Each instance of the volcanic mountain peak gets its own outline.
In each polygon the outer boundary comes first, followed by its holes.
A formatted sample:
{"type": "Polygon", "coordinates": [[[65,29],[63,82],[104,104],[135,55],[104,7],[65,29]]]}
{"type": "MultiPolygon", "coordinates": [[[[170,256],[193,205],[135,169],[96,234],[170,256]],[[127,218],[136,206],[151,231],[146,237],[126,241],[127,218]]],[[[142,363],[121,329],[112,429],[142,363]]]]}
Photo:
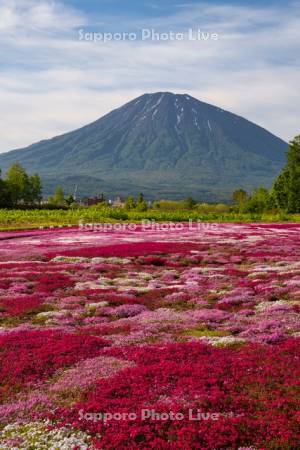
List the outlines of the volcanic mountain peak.
{"type": "Polygon", "coordinates": [[[108,195],[120,194],[134,194],[141,191],[150,197],[180,198],[190,194],[201,200],[226,200],[234,188],[242,186],[249,189],[259,185],[269,186],[284,164],[286,143],[262,128],[236,115],[217,107],[201,101],[187,94],[174,94],[170,92],[158,92],[145,94],[112,111],[96,121],[79,129],[49,140],[45,140],[21,150],[16,150],[0,156],[0,167],[4,170],[15,161],[19,161],[27,170],[40,172],[48,191],[52,190],[55,184],[61,184],[68,190],[73,189],[74,179],[78,178],[79,191],[84,196],[104,191],[108,195]]]}

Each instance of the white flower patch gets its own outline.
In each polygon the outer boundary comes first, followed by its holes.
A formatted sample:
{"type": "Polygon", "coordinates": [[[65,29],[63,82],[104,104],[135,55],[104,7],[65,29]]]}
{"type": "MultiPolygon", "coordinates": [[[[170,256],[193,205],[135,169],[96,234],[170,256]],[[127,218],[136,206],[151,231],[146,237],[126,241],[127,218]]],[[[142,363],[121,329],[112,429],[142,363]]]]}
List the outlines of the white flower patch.
{"type": "Polygon", "coordinates": [[[232,345],[246,342],[244,339],[235,337],[233,336],[224,336],[218,337],[208,336],[204,336],[199,339],[210,343],[211,345],[216,346],[232,345]]]}
{"type": "Polygon", "coordinates": [[[276,309],[282,306],[285,307],[285,306],[289,306],[290,304],[289,302],[281,300],[277,300],[279,301],[269,302],[262,302],[255,306],[256,311],[261,312],[265,311],[269,311],[273,309],[276,309]]]}
{"type": "Polygon", "coordinates": [[[101,301],[103,302],[92,303],[86,304],[85,307],[87,310],[97,310],[95,309],[100,308],[108,306],[110,304],[106,301],[101,301]]]}
{"type": "Polygon", "coordinates": [[[57,256],[50,261],[53,262],[57,262],[74,263],[83,263],[88,261],[88,258],[80,257],[75,257],[61,256],[57,256]]]}
{"type": "Polygon", "coordinates": [[[95,257],[88,260],[93,264],[99,264],[103,263],[112,264],[117,264],[124,265],[129,264],[131,263],[131,259],[127,258],[115,257],[107,257],[109,258],[101,257],[95,257]]]}
{"type": "Polygon", "coordinates": [[[109,287],[106,285],[100,285],[99,283],[95,282],[81,282],[83,283],[78,283],[75,285],[75,289],[78,290],[90,290],[88,289],[95,290],[105,290],[109,287]]]}
{"type": "Polygon", "coordinates": [[[86,257],[66,256],[57,256],[50,261],[53,262],[75,263],[83,263],[100,264],[104,263],[109,264],[115,264],[124,265],[129,264],[131,263],[131,259],[127,258],[115,257],[96,257],[90,258],[86,257]]]}
{"type": "Polygon", "coordinates": [[[93,448],[90,443],[90,437],[86,434],[80,431],[73,430],[66,427],[49,430],[48,427],[52,425],[48,422],[33,422],[26,424],[21,424],[15,423],[8,425],[2,430],[0,438],[0,450],[26,450],[30,449],[43,450],[69,450],[75,448],[79,448],[82,450],[87,450],[93,448]]]}
{"type": "Polygon", "coordinates": [[[69,312],[65,310],[60,310],[62,311],[49,311],[38,313],[36,316],[36,318],[41,319],[58,318],[64,316],[66,313],[69,314],[69,312]]]}

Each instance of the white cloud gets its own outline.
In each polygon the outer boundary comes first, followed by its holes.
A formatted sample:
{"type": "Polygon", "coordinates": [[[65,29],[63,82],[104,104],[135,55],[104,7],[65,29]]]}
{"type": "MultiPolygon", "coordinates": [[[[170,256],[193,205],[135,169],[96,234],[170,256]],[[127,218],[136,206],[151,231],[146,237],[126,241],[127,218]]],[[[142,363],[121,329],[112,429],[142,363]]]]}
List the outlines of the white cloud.
{"type": "MultiPolygon", "coordinates": [[[[196,7],[188,6],[179,9],[173,16],[154,19],[150,25],[161,30],[185,29],[189,26],[196,26],[220,33],[220,40],[216,42],[122,42],[102,43],[78,42],[78,28],[99,23],[103,18],[91,18],[56,1],[0,0],[0,58],[4,68],[0,74],[0,151],[6,151],[74,129],[96,119],[105,113],[142,93],[163,90],[189,93],[204,101],[210,102],[244,116],[287,140],[300,132],[298,118],[300,114],[299,71],[300,29],[299,6],[293,4],[280,7],[259,8],[255,7],[204,5],[196,7]]],[[[141,20],[120,25],[128,30],[147,25],[141,20]]],[[[104,23],[108,26],[110,19],[106,17],[104,23]]],[[[98,26],[94,25],[94,31],[101,31],[98,26]]]]}
{"type": "Polygon", "coordinates": [[[62,3],[54,1],[40,0],[0,0],[0,31],[13,32],[19,33],[23,31],[30,31],[48,30],[53,31],[70,29],[75,26],[79,26],[84,23],[83,16],[76,11],[70,8],[66,8],[62,3]]]}

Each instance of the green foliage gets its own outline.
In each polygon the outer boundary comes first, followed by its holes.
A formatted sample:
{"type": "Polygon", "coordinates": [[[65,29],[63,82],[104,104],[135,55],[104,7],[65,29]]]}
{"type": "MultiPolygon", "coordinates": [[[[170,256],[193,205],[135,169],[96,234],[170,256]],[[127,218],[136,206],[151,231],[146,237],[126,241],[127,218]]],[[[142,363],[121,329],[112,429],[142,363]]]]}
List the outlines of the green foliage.
{"type": "Polygon", "coordinates": [[[126,211],[127,210],[132,210],[136,208],[136,202],[133,196],[129,196],[126,201],[125,204],[126,211]]]}
{"type": "Polygon", "coordinates": [[[19,163],[14,163],[9,169],[5,180],[0,179],[0,207],[32,206],[40,203],[42,199],[42,186],[40,178],[36,173],[30,177],[19,163]]]}
{"type": "Polygon", "coordinates": [[[279,175],[274,184],[272,191],[271,191],[274,198],[276,207],[283,210],[287,209],[288,201],[288,195],[289,175],[289,171],[285,169],[284,169],[280,175],[279,175]]]}
{"type": "Polygon", "coordinates": [[[141,192],[141,195],[140,193],[136,202],[135,198],[133,196],[129,196],[126,201],[125,204],[125,209],[129,211],[131,211],[135,210],[140,212],[144,212],[147,211],[148,207],[147,203],[144,198],[144,196],[141,192]]]}
{"type": "Polygon", "coordinates": [[[35,174],[29,178],[30,187],[29,188],[29,195],[30,203],[36,203],[34,202],[40,203],[42,200],[42,183],[39,174],[35,174]]]}
{"type": "Polygon", "coordinates": [[[250,198],[245,202],[240,205],[240,211],[243,213],[262,213],[267,210],[270,209],[271,203],[271,199],[270,194],[268,190],[262,187],[260,187],[255,190],[250,198]]]}
{"type": "Polygon", "coordinates": [[[174,211],[191,210],[198,206],[196,202],[192,197],[189,197],[184,200],[180,201],[170,200],[164,200],[156,201],[152,204],[154,209],[158,209],[164,211],[174,211]]]}
{"type": "Polygon", "coordinates": [[[159,200],[161,201],[156,201],[153,203],[153,207],[154,209],[158,209],[164,211],[171,211],[182,210],[182,207],[181,202],[173,200],[159,200]]]}
{"type": "Polygon", "coordinates": [[[140,193],[137,201],[136,210],[140,212],[144,212],[147,211],[148,208],[147,203],[144,198],[144,195],[140,193]]]}
{"type": "Polygon", "coordinates": [[[11,193],[6,182],[1,179],[1,170],[0,172],[0,208],[7,207],[11,206],[11,199],[10,197],[11,193]]]}
{"type": "Polygon", "coordinates": [[[141,192],[138,197],[137,203],[142,203],[144,200],[144,196],[141,192]]]}
{"type": "Polygon", "coordinates": [[[66,201],[64,195],[63,189],[59,186],[58,186],[55,191],[54,195],[49,197],[48,202],[49,204],[57,207],[61,207],[66,206],[66,201]]]}
{"type": "Polygon", "coordinates": [[[262,187],[254,190],[253,194],[249,198],[243,189],[236,190],[233,194],[233,199],[236,204],[238,204],[238,209],[240,213],[253,215],[257,214],[261,214],[267,211],[277,211],[279,214],[284,215],[284,211],[291,213],[300,213],[300,135],[290,142],[287,154],[287,164],[275,181],[271,190],[269,191],[262,187]]]}
{"type": "Polygon", "coordinates": [[[182,207],[189,210],[194,208],[196,204],[196,201],[191,197],[187,197],[182,203],[182,207]]]}
{"type": "Polygon", "coordinates": [[[202,203],[201,204],[197,204],[195,208],[198,213],[203,214],[214,214],[219,215],[226,214],[230,212],[232,208],[230,205],[222,204],[223,203],[218,204],[214,204],[202,203]]]}
{"type": "Polygon", "coordinates": [[[74,195],[67,195],[65,198],[65,202],[68,207],[74,206],[73,205],[75,201],[74,197],[72,196],[74,195]]]}
{"type": "Polygon", "coordinates": [[[300,213],[300,134],[290,144],[288,154],[287,156],[288,160],[287,167],[289,172],[288,185],[288,211],[292,213],[300,213]]]}
{"type": "Polygon", "coordinates": [[[275,199],[276,204],[279,208],[287,210],[290,213],[300,213],[300,136],[296,136],[290,143],[287,155],[287,164],[276,180],[274,184],[272,192],[275,199]]]}
{"type": "Polygon", "coordinates": [[[22,202],[27,203],[27,199],[29,195],[29,178],[27,174],[20,164],[14,163],[10,168],[7,173],[6,181],[8,184],[11,193],[11,197],[13,205],[17,205],[22,202]]]}
{"type": "Polygon", "coordinates": [[[132,223],[148,219],[158,222],[187,222],[191,219],[196,227],[196,221],[207,222],[244,222],[246,223],[254,221],[271,222],[281,222],[283,221],[300,222],[300,215],[274,214],[265,213],[261,214],[253,213],[246,213],[224,212],[220,213],[214,212],[201,213],[196,210],[190,211],[179,210],[177,211],[164,211],[149,209],[145,212],[131,211],[125,211],[124,208],[112,208],[108,206],[99,207],[95,206],[87,208],[78,206],[77,208],[63,209],[0,209],[0,228],[3,230],[24,229],[54,226],[79,226],[80,222],[85,223],[101,223],[108,222],[112,223],[117,222],[124,221],[132,223]]]}
{"type": "Polygon", "coordinates": [[[248,198],[248,196],[247,192],[243,189],[242,190],[241,188],[234,191],[232,196],[234,203],[240,205],[244,203],[245,203],[248,198]]]}

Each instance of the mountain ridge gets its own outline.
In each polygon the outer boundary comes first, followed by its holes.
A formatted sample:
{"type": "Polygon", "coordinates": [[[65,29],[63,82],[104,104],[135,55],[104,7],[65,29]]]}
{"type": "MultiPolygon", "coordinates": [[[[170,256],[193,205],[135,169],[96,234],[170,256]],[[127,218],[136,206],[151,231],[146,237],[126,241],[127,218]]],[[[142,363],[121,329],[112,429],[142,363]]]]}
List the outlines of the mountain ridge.
{"type": "Polygon", "coordinates": [[[87,179],[79,189],[80,195],[93,195],[100,192],[110,195],[125,194],[135,194],[141,190],[150,198],[160,197],[179,198],[190,195],[204,201],[223,201],[229,198],[231,191],[240,186],[250,189],[261,184],[269,187],[284,165],[287,143],[244,118],[223,109],[198,100],[187,94],[175,94],[168,92],[159,92],[152,94],[145,94],[106,114],[92,123],[50,139],[40,141],[22,149],[16,149],[4,154],[0,155],[0,167],[4,170],[15,161],[20,162],[28,171],[41,173],[48,194],[59,181],[68,192],[74,188],[67,183],[69,177],[91,177],[91,184],[87,179]]]}

